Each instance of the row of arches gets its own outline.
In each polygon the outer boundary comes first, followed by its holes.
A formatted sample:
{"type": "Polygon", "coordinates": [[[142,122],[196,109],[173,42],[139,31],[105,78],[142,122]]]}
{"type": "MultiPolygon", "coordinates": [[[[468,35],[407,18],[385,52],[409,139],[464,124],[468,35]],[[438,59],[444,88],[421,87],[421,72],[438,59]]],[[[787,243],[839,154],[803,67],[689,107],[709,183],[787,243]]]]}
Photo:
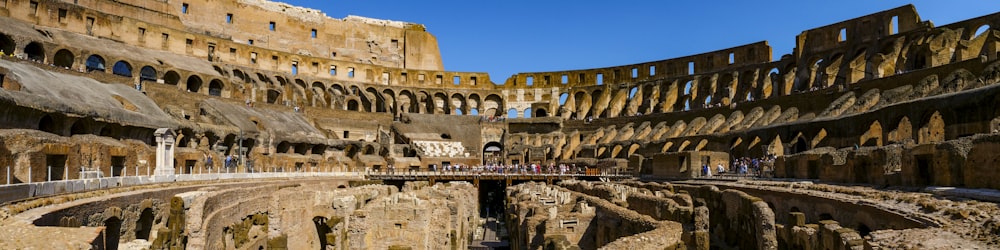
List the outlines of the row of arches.
{"type": "MultiPolygon", "coordinates": [[[[138,82],[161,82],[172,85],[180,85],[182,77],[176,70],[169,70],[160,75],[161,70],[157,70],[157,66],[147,65],[138,68],[138,72],[134,71],[137,67],[126,59],[120,59],[111,64],[101,54],[88,54],[79,66],[78,59],[77,53],[65,48],[59,49],[48,60],[44,44],[32,41],[25,46],[22,50],[27,59],[40,63],[47,63],[57,67],[68,69],[78,69],[87,72],[101,72],[134,79],[138,82]]],[[[190,72],[184,79],[183,89],[190,92],[204,93],[213,96],[223,96],[226,89],[226,83],[221,79],[214,79],[208,80],[209,84],[204,84],[204,77],[190,72]]],[[[7,55],[15,53],[16,42],[9,36],[0,32],[0,51],[7,55]]]]}

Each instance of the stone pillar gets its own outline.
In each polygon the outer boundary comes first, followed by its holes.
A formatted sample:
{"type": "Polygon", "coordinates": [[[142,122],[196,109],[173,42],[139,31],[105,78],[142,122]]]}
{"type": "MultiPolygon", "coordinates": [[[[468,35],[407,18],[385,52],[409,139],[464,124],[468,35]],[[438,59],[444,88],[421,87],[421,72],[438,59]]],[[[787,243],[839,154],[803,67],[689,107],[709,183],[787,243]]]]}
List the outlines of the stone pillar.
{"type": "Polygon", "coordinates": [[[174,160],[174,146],[176,135],[174,131],[168,128],[161,128],[156,130],[154,134],[157,145],[155,170],[154,171],[154,175],[174,175],[175,171],[173,166],[174,160]]]}

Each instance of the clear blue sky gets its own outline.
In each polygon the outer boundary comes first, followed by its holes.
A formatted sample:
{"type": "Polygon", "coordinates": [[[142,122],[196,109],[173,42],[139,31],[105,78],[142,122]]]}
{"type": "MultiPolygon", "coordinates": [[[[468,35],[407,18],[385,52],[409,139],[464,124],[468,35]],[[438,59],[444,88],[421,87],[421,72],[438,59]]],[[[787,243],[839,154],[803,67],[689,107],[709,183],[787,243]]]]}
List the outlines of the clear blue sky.
{"type": "Polygon", "coordinates": [[[620,1],[532,1],[516,0],[494,1],[382,1],[281,0],[292,4],[321,10],[330,17],[337,18],[354,15],[424,24],[430,32],[437,37],[445,69],[451,71],[488,72],[495,83],[501,83],[514,73],[596,68],[667,59],[716,50],[764,40],[772,46],[774,60],[791,53],[796,35],[805,30],[912,3],[923,20],[930,20],[939,26],[1000,11],[1000,2],[993,0],[925,0],[909,2],[890,0],[798,1],[620,1]]]}

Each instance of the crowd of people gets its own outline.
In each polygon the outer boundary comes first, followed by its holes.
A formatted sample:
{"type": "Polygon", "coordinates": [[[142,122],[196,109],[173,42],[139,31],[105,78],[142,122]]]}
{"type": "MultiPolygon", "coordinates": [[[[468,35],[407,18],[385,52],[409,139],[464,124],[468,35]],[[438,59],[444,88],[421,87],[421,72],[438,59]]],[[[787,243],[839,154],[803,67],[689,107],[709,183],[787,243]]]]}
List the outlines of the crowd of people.
{"type": "MultiPolygon", "coordinates": [[[[441,167],[434,165],[430,166],[427,171],[445,174],[518,174],[526,175],[557,174],[586,174],[587,167],[578,166],[574,164],[561,164],[557,165],[553,164],[546,165],[532,164],[528,164],[524,165],[518,164],[507,165],[503,164],[491,164],[474,166],[457,164],[455,165],[445,165],[441,167]]],[[[385,172],[389,174],[395,174],[400,172],[392,165],[388,165],[385,172]]],[[[374,169],[373,172],[382,172],[381,169],[374,169]]],[[[412,168],[407,172],[415,172],[416,170],[412,168]]]]}
{"type": "Polygon", "coordinates": [[[732,160],[727,168],[720,163],[713,170],[708,164],[702,165],[701,172],[701,176],[708,177],[728,175],[733,176],[748,177],[752,176],[759,177],[769,175],[772,170],[773,172],[773,163],[776,156],[771,155],[758,158],[744,157],[736,158],[732,160]]]}

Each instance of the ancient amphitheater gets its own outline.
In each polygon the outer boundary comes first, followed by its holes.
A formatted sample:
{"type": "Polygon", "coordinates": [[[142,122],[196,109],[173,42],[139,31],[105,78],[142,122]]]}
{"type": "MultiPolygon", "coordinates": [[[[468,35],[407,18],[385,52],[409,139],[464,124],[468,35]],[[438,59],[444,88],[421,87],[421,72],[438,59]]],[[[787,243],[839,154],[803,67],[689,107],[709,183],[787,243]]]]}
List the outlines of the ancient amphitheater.
{"type": "Polygon", "coordinates": [[[941,26],[920,18],[912,4],[800,32],[793,49],[776,59],[766,41],[677,58],[595,69],[520,73],[496,83],[485,73],[444,71],[436,39],[420,24],[357,17],[331,18],[316,10],[261,0],[0,0],[0,172],[0,248],[5,249],[846,249],[1000,249],[1000,84],[1000,12],[941,26]]]}

